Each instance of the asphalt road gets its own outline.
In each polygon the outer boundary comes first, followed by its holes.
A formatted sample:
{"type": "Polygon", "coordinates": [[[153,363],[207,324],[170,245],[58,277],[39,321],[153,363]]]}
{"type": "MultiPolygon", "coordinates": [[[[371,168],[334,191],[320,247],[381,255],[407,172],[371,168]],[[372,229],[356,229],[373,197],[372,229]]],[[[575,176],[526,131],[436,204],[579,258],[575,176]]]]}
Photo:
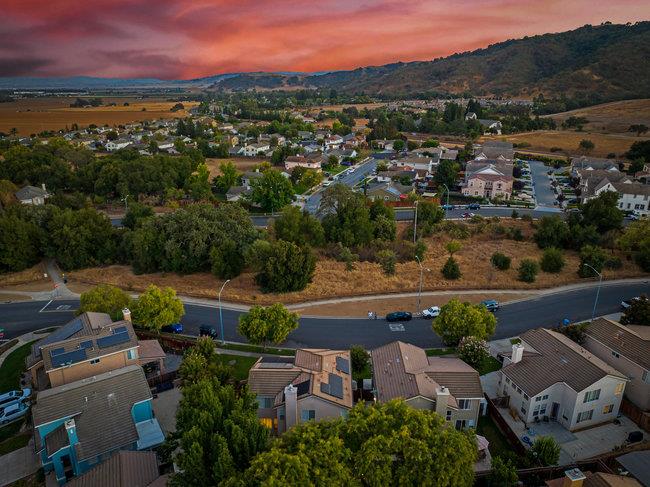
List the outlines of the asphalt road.
{"type": "MultiPolygon", "coordinates": [[[[424,347],[435,347],[443,345],[432,331],[430,320],[418,319],[391,327],[384,319],[375,320],[344,318],[323,318],[305,317],[300,319],[300,327],[290,335],[285,345],[296,347],[346,348],[356,343],[371,348],[396,340],[406,341],[424,347]]],[[[565,317],[574,322],[590,319],[597,288],[589,288],[544,296],[503,306],[496,314],[498,321],[495,339],[515,336],[531,328],[557,326],[565,317]]],[[[40,328],[62,325],[72,318],[74,310],[78,305],[78,300],[56,300],[43,309],[46,302],[23,302],[0,305],[0,327],[5,329],[5,338],[12,338],[40,328]],[[56,309],[69,306],[67,310],[56,309]]],[[[596,315],[602,315],[618,312],[621,300],[645,293],[650,295],[650,282],[631,284],[602,284],[596,315]]],[[[219,312],[216,306],[185,304],[186,314],[182,320],[186,333],[196,335],[200,325],[207,324],[219,328],[219,312]]],[[[237,319],[242,312],[223,308],[223,315],[226,341],[246,341],[236,333],[237,319]]],[[[423,304],[427,305],[427,298],[423,297],[423,304]]]]}

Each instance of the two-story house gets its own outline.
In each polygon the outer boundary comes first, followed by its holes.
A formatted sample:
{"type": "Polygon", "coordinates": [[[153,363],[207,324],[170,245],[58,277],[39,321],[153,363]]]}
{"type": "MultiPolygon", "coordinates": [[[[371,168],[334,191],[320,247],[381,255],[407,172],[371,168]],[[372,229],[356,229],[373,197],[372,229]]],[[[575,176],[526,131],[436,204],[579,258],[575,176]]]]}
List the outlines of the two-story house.
{"type": "Polygon", "coordinates": [[[624,326],[617,322],[602,318],[598,318],[586,327],[584,347],[602,360],[623,373],[630,379],[625,389],[625,397],[645,412],[650,410],[650,329],[646,326],[624,326]]]}
{"type": "Polygon", "coordinates": [[[371,353],[374,386],[377,400],[381,402],[386,402],[400,397],[414,408],[435,411],[458,429],[476,427],[479,415],[485,410],[485,402],[478,372],[458,358],[438,357],[427,357],[425,350],[407,343],[397,341],[375,349],[371,353]]]}
{"type": "Polygon", "coordinates": [[[513,187],[513,177],[503,173],[495,166],[490,165],[471,173],[467,174],[466,181],[462,186],[462,195],[469,196],[491,199],[495,198],[510,199],[513,187]]]}
{"type": "Polygon", "coordinates": [[[297,349],[295,357],[261,357],[249,370],[248,383],[250,390],[256,394],[259,403],[258,414],[260,420],[277,434],[281,434],[300,422],[346,416],[353,405],[352,382],[349,350],[297,349]]]}
{"type": "Polygon", "coordinates": [[[522,343],[513,345],[512,353],[504,358],[504,367],[499,371],[498,396],[508,397],[510,409],[526,423],[546,419],[556,421],[570,431],[586,428],[614,420],[617,416],[628,378],[596,356],[564,335],[547,329],[540,328],[528,331],[520,336],[522,343]]]}

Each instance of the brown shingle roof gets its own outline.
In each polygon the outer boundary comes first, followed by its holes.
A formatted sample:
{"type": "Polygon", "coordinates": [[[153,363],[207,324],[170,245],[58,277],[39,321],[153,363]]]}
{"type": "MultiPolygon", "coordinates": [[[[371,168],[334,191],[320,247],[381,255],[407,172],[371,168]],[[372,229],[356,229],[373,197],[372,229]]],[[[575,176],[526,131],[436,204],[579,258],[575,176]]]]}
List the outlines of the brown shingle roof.
{"type": "Polygon", "coordinates": [[[564,382],[576,392],[581,392],[605,376],[610,375],[626,379],[625,376],[562,334],[546,329],[540,328],[527,331],[519,337],[538,353],[524,356],[520,362],[508,365],[502,369],[503,373],[530,396],[534,396],[556,383],[564,382]]]}
{"type": "Polygon", "coordinates": [[[650,370],[650,340],[644,339],[633,331],[619,323],[602,318],[598,318],[587,326],[586,333],[594,339],[623,356],[643,367],[650,370]]]}
{"type": "Polygon", "coordinates": [[[73,479],[65,485],[69,487],[147,487],[159,477],[158,464],[155,451],[118,451],[107,460],[97,465],[82,475],[73,479]]]}

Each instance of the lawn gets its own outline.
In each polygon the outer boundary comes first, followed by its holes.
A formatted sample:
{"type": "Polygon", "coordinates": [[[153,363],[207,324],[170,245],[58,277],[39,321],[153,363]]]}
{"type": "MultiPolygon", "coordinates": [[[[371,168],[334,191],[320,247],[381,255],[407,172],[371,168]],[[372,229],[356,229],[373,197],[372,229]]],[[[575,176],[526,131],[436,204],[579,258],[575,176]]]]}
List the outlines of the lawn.
{"type": "Polygon", "coordinates": [[[501,369],[502,365],[495,357],[489,356],[481,365],[478,369],[479,375],[485,375],[495,371],[501,369]]]}
{"type": "Polygon", "coordinates": [[[24,434],[16,435],[0,443],[0,456],[4,455],[20,448],[27,446],[28,443],[31,436],[28,432],[24,434]]]}
{"type": "Polygon", "coordinates": [[[0,393],[6,392],[15,389],[19,388],[21,375],[25,369],[25,359],[31,352],[31,346],[32,342],[23,345],[9,354],[0,367],[0,393]]]}
{"type": "Polygon", "coordinates": [[[295,349],[280,348],[268,347],[265,349],[261,346],[246,344],[232,344],[228,343],[223,346],[220,342],[216,342],[216,347],[220,349],[242,351],[255,353],[276,355],[291,356],[295,355],[295,349]]]}
{"type": "Polygon", "coordinates": [[[233,355],[223,354],[219,354],[218,358],[222,364],[232,366],[234,373],[235,380],[243,380],[247,379],[249,370],[258,359],[257,357],[250,357],[233,355]]]}
{"type": "Polygon", "coordinates": [[[430,349],[426,349],[426,355],[429,356],[439,356],[450,355],[456,353],[456,349],[454,348],[443,348],[441,349],[437,348],[434,348],[430,349]]]}
{"type": "Polygon", "coordinates": [[[489,415],[479,417],[478,425],[476,430],[477,434],[486,438],[489,442],[489,450],[492,456],[499,455],[509,455],[512,449],[506,437],[501,432],[489,415]]]}

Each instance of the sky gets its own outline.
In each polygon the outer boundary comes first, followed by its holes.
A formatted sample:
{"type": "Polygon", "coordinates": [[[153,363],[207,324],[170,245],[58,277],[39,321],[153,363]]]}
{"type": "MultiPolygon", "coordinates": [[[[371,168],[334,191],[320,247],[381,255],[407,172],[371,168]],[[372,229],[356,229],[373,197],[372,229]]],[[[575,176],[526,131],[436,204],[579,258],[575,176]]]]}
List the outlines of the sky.
{"type": "Polygon", "coordinates": [[[259,71],[316,71],[337,70],[402,61],[426,60],[483,47],[503,40],[550,32],[559,32],[606,21],[620,23],[650,20],[650,1],[640,0],[258,0],[0,0],[0,76],[48,76],[153,77],[165,79],[186,79],[224,73],[259,71]]]}

